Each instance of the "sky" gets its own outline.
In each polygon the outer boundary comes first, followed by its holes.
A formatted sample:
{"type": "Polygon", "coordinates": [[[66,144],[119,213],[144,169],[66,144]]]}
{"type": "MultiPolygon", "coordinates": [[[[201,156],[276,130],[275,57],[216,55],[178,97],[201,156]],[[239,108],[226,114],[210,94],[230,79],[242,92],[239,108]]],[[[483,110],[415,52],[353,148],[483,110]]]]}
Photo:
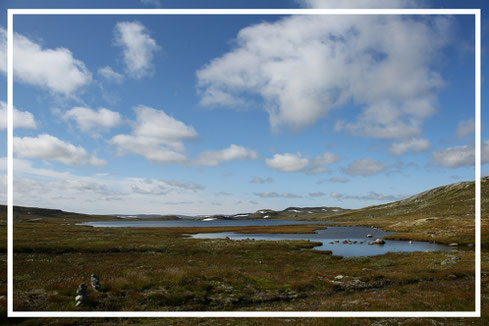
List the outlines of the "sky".
{"type": "MultiPolygon", "coordinates": [[[[260,15],[207,16],[131,15],[15,15],[14,28],[14,204],[102,214],[234,214],[267,208],[280,210],[290,206],[335,206],[357,208],[399,200],[435,187],[474,179],[475,53],[473,16],[282,16],[260,15]]],[[[3,1],[0,7],[0,79],[5,91],[0,93],[0,126],[2,198],[6,199],[6,8],[190,8],[388,8],[482,8],[482,61],[487,57],[487,3],[480,1],[349,0],[340,2],[327,0],[281,1],[190,1],[151,0],[131,1],[50,1],[3,1]]],[[[487,93],[484,64],[482,91],[482,175],[489,174],[489,136],[484,98],[487,93]]]]}

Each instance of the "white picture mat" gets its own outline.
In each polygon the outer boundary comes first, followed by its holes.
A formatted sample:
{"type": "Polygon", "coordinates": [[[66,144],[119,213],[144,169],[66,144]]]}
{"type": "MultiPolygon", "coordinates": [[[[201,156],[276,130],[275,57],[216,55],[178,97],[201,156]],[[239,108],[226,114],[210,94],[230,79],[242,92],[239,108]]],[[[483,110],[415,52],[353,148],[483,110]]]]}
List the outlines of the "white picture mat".
{"type": "Polygon", "coordinates": [[[481,112],[481,20],[480,9],[8,9],[7,32],[7,109],[8,115],[7,142],[8,146],[7,161],[7,219],[8,225],[7,232],[7,307],[8,317],[160,317],[481,317],[481,224],[480,220],[481,214],[481,112]],[[475,188],[475,231],[475,311],[451,311],[447,312],[439,311],[343,311],[339,312],[335,311],[231,311],[227,312],[207,311],[188,311],[168,312],[150,311],[146,312],[110,311],[13,311],[13,21],[14,15],[300,15],[473,15],[475,19],[475,188]]]}

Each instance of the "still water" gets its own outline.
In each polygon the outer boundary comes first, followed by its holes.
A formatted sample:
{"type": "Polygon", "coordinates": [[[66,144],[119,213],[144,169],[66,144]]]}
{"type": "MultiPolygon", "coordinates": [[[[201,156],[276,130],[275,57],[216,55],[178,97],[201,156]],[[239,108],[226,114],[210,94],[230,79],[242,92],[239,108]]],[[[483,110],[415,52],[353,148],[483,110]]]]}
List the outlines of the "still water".
{"type": "Polygon", "coordinates": [[[384,254],[388,252],[408,252],[432,250],[433,251],[446,250],[451,249],[447,246],[426,242],[414,241],[411,245],[408,241],[386,240],[384,245],[368,245],[369,242],[395,232],[386,232],[379,229],[374,229],[366,227],[344,227],[330,226],[326,229],[317,230],[315,234],[239,234],[232,232],[208,233],[202,233],[191,235],[192,238],[204,239],[229,238],[233,240],[249,239],[262,240],[308,240],[323,243],[319,246],[313,248],[316,250],[331,250],[332,254],[346,257],[357,256],[371,256],[384,254]],[[342,240],[349,240],[352,244],[344,244],[342,240]],[[368,233],[372,235],[372,238],[367,238],[368,233]]]}

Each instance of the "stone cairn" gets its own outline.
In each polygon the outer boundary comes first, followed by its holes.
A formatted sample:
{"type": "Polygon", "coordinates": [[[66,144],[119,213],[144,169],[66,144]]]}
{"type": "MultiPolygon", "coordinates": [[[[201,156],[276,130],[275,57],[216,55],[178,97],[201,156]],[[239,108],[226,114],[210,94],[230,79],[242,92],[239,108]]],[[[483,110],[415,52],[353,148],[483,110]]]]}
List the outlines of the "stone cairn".
{"type": "Polygon", "coordinates": [[[92,287],[95,291],[99,292],[101,289],[101,287],[99,279],[97,275],[95,274],[91,274],[91,279],[90,277],[92,287]]]}
{"type": "Polygon", "coordinates": [[[77,307],[86,304],[89,300],[88,294],[90,293],[85,283],[81,283],[83,284],[80,284],[76,292],[75,302],[77,307]]]}

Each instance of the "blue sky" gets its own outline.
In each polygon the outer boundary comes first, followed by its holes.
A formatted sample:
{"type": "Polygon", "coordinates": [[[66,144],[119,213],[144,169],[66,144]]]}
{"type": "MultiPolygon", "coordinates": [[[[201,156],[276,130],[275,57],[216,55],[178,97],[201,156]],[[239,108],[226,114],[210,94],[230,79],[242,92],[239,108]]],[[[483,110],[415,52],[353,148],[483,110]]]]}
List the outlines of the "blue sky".
{"type": "MultiPolygon", "coordinates": [[[[204,214],[249,212],[264,208],[283,209],[289,206],[336,206],[354,208],[394,201],[440,185],[474,179],[474,20],[472,16],[328,16],[84,16],[48,16],[36,15],[14,17],[14,105],[16,109],[14,127],[14,204],[47,207],[90,213],[204,214]]],[[[52,1],[43,2],[44,8],[152,8],[197,7],[274,8],[328,8],[338,2],[330,1],[149,1],[52,1]]],[[[442,3],[423,1],[343,1],[343,6],[356,6],[439,7],[442,3]]],[[[0,59],[5,58],[5,8],[40,8],[36,1],[2,2],[0,59]]],[[[489,174],[489,132],[483,128],[483,174],[489,174]]],[[[479,8],[485,3],[481,1],[443,1],[443,7],[479,8]]],[[[0,94],[2,113],[2,144],[6,141],[5,91],[0,94]]],[[[487,23],[483,23],[483,61],[486,51],[487,23]]],[[[6,85],[5,63],[0,66],[0,80],[6,85]]],[[[488,125],[483,103],[483,125],[488,125]]]]}

